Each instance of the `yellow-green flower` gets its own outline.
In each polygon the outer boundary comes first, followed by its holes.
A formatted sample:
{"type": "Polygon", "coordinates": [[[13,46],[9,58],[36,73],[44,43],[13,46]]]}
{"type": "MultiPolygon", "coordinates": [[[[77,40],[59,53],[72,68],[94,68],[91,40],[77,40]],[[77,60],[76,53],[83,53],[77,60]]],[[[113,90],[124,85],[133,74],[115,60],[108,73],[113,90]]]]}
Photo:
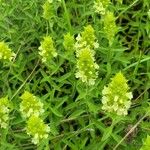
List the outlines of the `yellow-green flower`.
{"type": "Polygon", "coordinates": [[[6,129],[8,125],[9,120],[10,106],[9,102],[7,97],[3,97],[5,98],[0,98],[0,126],[1,128],[5,128],[6,129]]]}
{"type": "Polygon", "coordinates": [[[50,127],[46,124],[44,123],[42,119],[36,116],[32,115],[27,122],[27,125],[26,130],[28,135],[32,136],[32,142],[35,144],[37,144],[41,141],[39,140],[46,139],[48,138],[48,134],[50,131],[50,127]]]}
{"type": "Polygon", "coordinates": [[[56,50],[54,46],[54,43],[51,37],[50,36],[46,36],[45,38],[44,36],[44,39],[41,43],[40,47],[39,48],[40,52],[38,53],[40,54],[42,58],[42,62],[47,62],[51,60],[52,58],[57,56],[57,54],[56,50]]]}
{"type": "Polygon", "coordinates": [[[7,44],[2,41],[1,43],[0,41],[0,59],[2,60],[6,60],[11,61],[15,55],[15,52],[14,54],[10,48],[9,48],[7,44]]]}
{"type": "Polygon", "coordinates": [[[117,73],[109,84],[108,87],[105,86],[102,92],[103,97],[102,98],[102,102],[103,104],[102,109],[106,111],[116,113],[118,115],[127,115],[127,112],[130,107],[131,103],[131,99],[133,98],[132,93],[128,91],[129,89],[127,82],[127,81],[121,72],[117,73]]]}
{"type": "Polygon", "coordinates": [[[107,11],[106,15],[104,17],[104,32],[106,36],[106,37],[109,41],[109,45],[113,45],[112,44],[114,40],[114,36],[116,35],[117,31],[117,26],[116,26],[114,14],[111,12],[107,11]]]}
{"type": "Polygon", "coordinates": [[[43,104],[37,97],[30,93],[26,91],[25,91],[20,98],[22,99],[21,103],[20,104],[20,110],[23,116],[23,117],[28,118],[32,115],[33,115],[33,114],[37,116],[41,115],[44,111],[43,106],[43,104]]]}
{"type": "Polygon", "coordinates": [[[94,55],[94,51],[89,49],[88,47],[86,48],[84,48],[79,51],[78,50],[77,57],[77,67],[76,78],[80,78],[82,81],[83,82],[84,82],[89,85],[94,85],[95,83],[95,81],[98,75],[98,71],[97,70],[99,67],[95,61],[94,55]]]}
{"type": "Polygon", "coordinates": [[[72,52],[74,51],[74,37],[69,33],[68,33],[64,35],[64,42],[63,43],[65,50],[72,52]]]}
{"type": "Polygon", "coordinates": [[[110,0],[95,0],[94,2],[94,6],[93,7],[96,13],[103,15],[106,13],[106,10],[110,2],[110,0]]]}
{"type": "Polygon", "coordinates": [[[75,45],[76,51],[77,51],[83,48],[87,47],[91,49],[94,49],[99,47],[99,46],[98,42],[94,33],[95,32],[92,26],[91,25],[87,25],[89,26],[84,27],[84,31],[82,32],[80,32],[82,33],[77,35],[79,36],[77,36],[75,45]]]}
{"type": "Polygon", "coordinates": [[[150,136],[148,134],[147,137],[142,146],[140,150],[150,150],[150,136]]]}
{"type": "Polygon", "coordinates": [[[45,1],[45,2],[42,7],[43,7],[43,18],[48,19],[46,20],[50,20],[54,15],[53,8],[54,10],[53,6],[52,2],[54,2],[52,0],[49,0],[45,1]]]}

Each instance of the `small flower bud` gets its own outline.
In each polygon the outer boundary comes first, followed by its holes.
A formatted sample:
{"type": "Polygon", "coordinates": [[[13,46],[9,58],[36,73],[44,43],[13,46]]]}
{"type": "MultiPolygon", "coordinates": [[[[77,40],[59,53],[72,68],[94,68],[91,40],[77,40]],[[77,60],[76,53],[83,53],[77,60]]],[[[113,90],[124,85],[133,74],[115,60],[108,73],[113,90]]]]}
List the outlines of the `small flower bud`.
{"type": "Polygon", "coordinates": [[[110,0],[95,0],[94,2],[94,6],[93,7],[96,13],[100,14],[101,15],[105,15],[106,11],[107,8],[110,2],[110,0]]]}
{"type": "Polygon", "coordinates": [[[40,54],[42,58],[42,62],[46,62],[52,60],[50,59],[57,56],[56,48],[55,50],[53,39],[52,41],[52,38],[50,36],[46,36],[46,37],[43,38],[45,39],[41,42],[41,46],[39,48],[40,52],[38,53],[40,54]]]}
{"type": "Polygon", "coordinates": [[[66,33],[68,34],[64,35],[64,42],[63,43],[65,50],[70,51],[72,51],[73,53],[74,49],[74,38],[70,33],[66,33]]]}
{"type": "Polygon", "coordinates": [[[108,11],[104,17],[104,32],[106,35],[106,37],[109,41],[109,45],[113,45],[112,44],[114,40],[114,37],[117,32],[117,30],[118,30],[115,22],[115,18],[113,14],[113,13],[108,11]]]}

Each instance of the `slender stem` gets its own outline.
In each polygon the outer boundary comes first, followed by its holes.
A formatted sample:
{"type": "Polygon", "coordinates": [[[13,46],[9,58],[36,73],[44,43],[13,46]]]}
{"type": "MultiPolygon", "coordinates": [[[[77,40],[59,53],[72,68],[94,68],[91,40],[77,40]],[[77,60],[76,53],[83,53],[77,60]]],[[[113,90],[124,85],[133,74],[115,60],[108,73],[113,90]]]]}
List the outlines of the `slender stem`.
{"type": "Polygon", "coordinates": [[[119,142],[114,148],[113,150],[116,150],[121,143],[131,134],[142,121],[148,114],[150,112],[148,112],[136,123],[130,130],[119,142]]]}
{"type": "Polygon", "coordinates": [[[72,27],[71,26],[69,14],[67,9],[66,6],[65,0],[62,0],[63,8],[64,8],[65,14],[67,21],[68,27],[71,34],[72,32],[72,27]]]}

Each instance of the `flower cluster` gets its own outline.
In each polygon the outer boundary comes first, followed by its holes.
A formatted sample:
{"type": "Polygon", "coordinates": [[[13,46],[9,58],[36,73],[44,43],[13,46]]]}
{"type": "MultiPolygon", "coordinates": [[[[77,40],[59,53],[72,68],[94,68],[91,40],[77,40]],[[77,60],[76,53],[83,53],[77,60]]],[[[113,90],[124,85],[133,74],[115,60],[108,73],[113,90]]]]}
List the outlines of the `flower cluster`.
{"type": "Polygon", "coordinates": [[[84,31],[79,34],[78,35],[76,39],[77,40],[75,44],[76,51],[77,51],[83,48],[88,47],[91,49],[94,49],[99,47],[98,40],[97,42],[96,37],[94,33],[94,30],[91,25],[87,25],[89,26],[84,27],[84,31]]]}
{"type": "Polygon", "coordinates": [[[52,57],[56,57],[57,55],[56,49],[55,49],[53,40],[52,39],[50,36],[46,36],[45,38],[44,36],[44,39],[41,43],[40,47],[39,48],[40,52],[39,53],[42,57],[42,62],[46,62],[51,60],[52,57]]]}
{"type": "Polygon", "coordinates": [[[32,140],[32,141],[34,144],[38,144],[40,141],[40,140],[48,138],[48,134],[50,131],[50,127],[48,125],[44,123],[42,119],[37,116],[33,115],[32,115],[27,122],[27,129],[26,127],[27,134],[33,137],[32,140]]]}
{"type": "Polygon", "coordinates": [[[76,78],[80,78],[82,81],[88,85],[94,85],[95,83],[95,81],[98,75],[98,71],[97,70],[99,67],[95,61],[94,54],[95,56],[95,52],[94,49],[99,47],[99,45],[96,39],[96,37],[94,33],[94,30],[91,25],[89,25],[85,27],[83,33],[82,31],[80,36],[80,33],[76,39],[77,40],[75,44],[76,53],[77,61],[77,67],[76,78]]]}
{"type": "Polygon", "coordinates": [[[106,11],[107,8],[110,2],[110,0],[95,0],[94,2],[94,6],[93,7],[96,13],[100,14],[101,15],[105,15],[106,11]]]}
{"type": "Polygon", "coordinates": [[[103,104],[102,109],[106,111],[116,113],[118,115],[127,115],[127,112],[131,104],[131,101],[132,97],[133,97],[131,92],[128,92],[129,88],[127,84],[127,81],[121,72],[120,72],[116,74],[114,78],[113,77],[111,83],[109,83],[108,87],[104,87],[103,91],[102,92],[103,97],[102,98],[102,102],[103,104]]]}
{"type": "Polygon", "coordinates": [[[97,70],[99,67],[95,61],[94,55],[94,51],[90,50],[87,46],[87,48],[84,48],[79,51],[77,57],[78,57],[77,62],[77,67],[78,71],[76,73],[76,78],[80,78],[82,81],[83,82],[87,83],[89,85],[94,85],[95,83],[96,77],[97,79],[98,74],[97,70]]]}
{"type": "Polygon", "coordinates": [[[149,150],[150,148],[150,136],[148,134],[147,137],[142,146],[140,150],[149,150]]]}
{"type": "Polygon", "coordinates": [[[73,51],[74,49],[74,37],[69,33],[68,33],[64,35],[64,42],[63,43],[65,50],[69,51],[73,51]]]}
{"type": "Polygon", "coordinates": [[[7,128],[9,119],[10,105],[8,100],[6,96],[5,98],[1,98],[0,101],[0,127],[3,128],[7,128]]]}
{"type": "Polygon", "coordinates": [[[54,1],[50,0],[49,0],[45,1],[45,3],[43,5],[43,18],[48,19],[46,20],[50,20],[53,16],[53,7],[52,2],[54,1]]]}
{"type": "Polygon", "coordinates": [[[4,44],[3,40],[1,43],[0,41],[0,59],[4,60],[8,60],[11,61],[15,55],[15,52],[14,54],[5,42],[4,44]]]}
{"type": "Polygon", "coordinates": [[[38,100],[38,98],[32,94],[26,91],[21,96],[22,101],[20,105],[20,110],[24,118],[25,117],[27,120],[27,125],[26,130],[28,135],[32,136],[32,141],[34,144],[38,144],[39,143],[41,139],[46,139],[50,130],[49,126],[45,124],[44,123],[42,119],[40,117],[44,112],[43,103],[38,100]]]}
{"type": "Polygon", "coordinates": [[[33,114],[37,116],[41,115],[44,111],[43,107],[43,103],[36,97],[32,94],[26,91],[25,91],[20,98],[22,99],[20,106],[20,110],[23,116],[23,117],[28,118],[32,115],[33,115],[33,114]]]}
{"type": "Polygon", "coordinates": [[[114,37],[117,32],[117,27],[115,22],[115,18],[112,12],[107,11],[106,15],[104,17],[104,32],[106,36],[106,37],[109,41],[109,45],[113,45],[112,44],[114,40],[114,37]]]}

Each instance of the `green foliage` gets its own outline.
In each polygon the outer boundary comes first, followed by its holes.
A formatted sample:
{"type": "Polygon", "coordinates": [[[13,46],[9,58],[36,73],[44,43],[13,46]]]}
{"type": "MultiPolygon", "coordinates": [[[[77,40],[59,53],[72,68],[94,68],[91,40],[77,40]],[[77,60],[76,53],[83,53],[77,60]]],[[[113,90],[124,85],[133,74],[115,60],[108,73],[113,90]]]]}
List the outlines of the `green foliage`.
{"type": "Polygon", "coordinates": [[[63,150],[106,150],[137,150],[145,147],[148,142],[150,133],[149,114],[150,108],[149,104],[150,98],[150,21],[149,13],[150,9],[150,4],[149,0],[85,0],[47,0],[43,1],[35,0],[0,0],[0,86],[0,150],[63,150]],[[120,101],[120,96],[124,101],[130,101],[130,109],[128,106],[124,115],[119,115],[102,109],[105,102],[103,96],[111,96],[111,108],[116,99],[120,101]],[[104,87],[110,88],[113,83],[113,95],[106,93],[106,88],[103,92],[104,87]],[[84,78],[75,78],[78,72],[86,74],[84,78]],[[134,96],[131,101],[131,91],[134,96]],[[119,97],[115,97],[117,92],[119,97]],[[4,104],[5,99],[8,103],[4,104]]]}

